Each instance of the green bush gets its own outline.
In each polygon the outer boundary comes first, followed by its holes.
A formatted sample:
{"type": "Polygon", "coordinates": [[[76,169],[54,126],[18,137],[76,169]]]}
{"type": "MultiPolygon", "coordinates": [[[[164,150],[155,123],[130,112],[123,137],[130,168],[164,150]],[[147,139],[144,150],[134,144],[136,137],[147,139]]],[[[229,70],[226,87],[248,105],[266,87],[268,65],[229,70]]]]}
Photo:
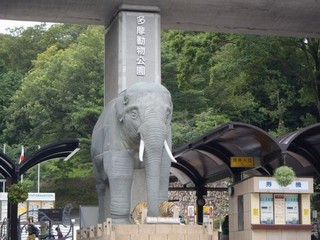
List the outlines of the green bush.
{"type": "Polygon", "coordinates": [[[22,203],[26,201],[28,197],[28,186],[25,184],[20,182],[16,184],[12,184],[8,189],[8,201],[13,204],[15,204],[22,203]]]}
{"type": "Polygon", "coordinates": [[[274,176],[279,185],[284,187],[289,185],[293,182],[296,177],[295,173],[292,168],[291,168],[287,166],[280,166],[282,167],[278,167],[275,171],[274,176]]]}

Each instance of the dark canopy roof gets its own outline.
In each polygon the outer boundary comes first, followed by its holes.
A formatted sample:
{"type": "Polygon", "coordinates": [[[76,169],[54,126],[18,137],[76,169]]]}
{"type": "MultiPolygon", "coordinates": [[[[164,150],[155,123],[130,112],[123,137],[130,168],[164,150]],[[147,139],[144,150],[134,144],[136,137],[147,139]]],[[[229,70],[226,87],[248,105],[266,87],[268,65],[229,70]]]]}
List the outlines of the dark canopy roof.
{"type": "MultiPolygon", "coordinates": [[[[320,123],[317,123],[291,133],[277,139],[282,150],[285,153],[284,158],[284,163],[289,166],[293,168],[298,176],[313,176],[317,181],[320,177],[320,123]]],[[[273,167],[278,167],[275,163],[273,167]]]]}
{"type": "Polygon", "coordinates": [[[246,176],[261,175],[272,175],[275,169],[281,165],[285,164],[293,168],[298,176],[311,176],[320,177],[320,124],[316,124],[296,131],[278,139],[275,139],[261,129],[249,124],[237,122],[231,122],[218,128],[196,140],[174,150],[173,154],[178,163],[172,163],[172,173],[184,184],[193,183],[198,186],[221,180],[228,177],[232,177],[234,181],[239,181],[245,173],[246,176]],[[260,159],[260,164],[250,168],[231,168],[230,163],[230,157],[252,157],[260,159]]]}

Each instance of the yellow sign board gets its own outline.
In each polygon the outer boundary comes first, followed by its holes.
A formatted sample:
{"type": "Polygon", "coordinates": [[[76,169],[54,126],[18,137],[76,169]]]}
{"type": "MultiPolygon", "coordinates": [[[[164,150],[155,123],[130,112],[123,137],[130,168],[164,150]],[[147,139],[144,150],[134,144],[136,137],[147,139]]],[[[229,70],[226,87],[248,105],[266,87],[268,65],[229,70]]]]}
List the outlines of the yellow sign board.
{"type": "Polygon", "coordinates": [[[235,167],[248,168],[253,167],[257,165],[257,158],[251,157],[231,157],[230,161],[230,165],[231,167],[235,167]]]}
{"type": "Polygon", "coordinates": [[[259,209],[257,208],[253,208],[253,215],[255,216],[259,216],[259,209]]]}

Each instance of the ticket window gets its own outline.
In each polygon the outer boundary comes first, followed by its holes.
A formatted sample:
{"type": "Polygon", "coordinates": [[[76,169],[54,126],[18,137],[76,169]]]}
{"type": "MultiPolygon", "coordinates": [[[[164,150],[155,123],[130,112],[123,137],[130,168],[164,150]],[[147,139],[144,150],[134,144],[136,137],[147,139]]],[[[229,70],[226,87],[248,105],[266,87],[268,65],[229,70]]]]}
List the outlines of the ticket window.
{"type": "Polygon", "coordinates": [[[260,224],[274,224],[274,201],[273,194],[260,194],[260,224]]]}
{"type": "Polygon", "coordinates": [[[260,224],[300,224],[300,210],[299,212],[300,206],[299,194],[260,194],[260,224]]]}

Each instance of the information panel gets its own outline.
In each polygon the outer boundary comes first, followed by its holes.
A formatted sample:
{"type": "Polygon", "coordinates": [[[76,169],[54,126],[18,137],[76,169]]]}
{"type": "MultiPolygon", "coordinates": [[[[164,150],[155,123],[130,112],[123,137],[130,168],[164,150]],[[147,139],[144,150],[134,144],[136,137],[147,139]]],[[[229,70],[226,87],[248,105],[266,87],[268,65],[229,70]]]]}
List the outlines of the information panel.
{"type": "Polygon", "coordinates": [[[285,201],[286,219],[286,224],[299,224],[299,203],[298,194],[286,194],[285,197],[285,201]]]}
{"type": "Polygon", "coordinates": [[[275,218],[275,224],[285,224],[285,201],[284,194],[274,194],[274,198],[275,218]]]}
{"type": "Polygon", "coordinates": [[[273,198],[273,194],[261,194],[260,197],[260,214],[261,212],[260,218],[261,216],[260,223],[263,224],[273,224],[274,222],[274,207],[273,198]]]}

